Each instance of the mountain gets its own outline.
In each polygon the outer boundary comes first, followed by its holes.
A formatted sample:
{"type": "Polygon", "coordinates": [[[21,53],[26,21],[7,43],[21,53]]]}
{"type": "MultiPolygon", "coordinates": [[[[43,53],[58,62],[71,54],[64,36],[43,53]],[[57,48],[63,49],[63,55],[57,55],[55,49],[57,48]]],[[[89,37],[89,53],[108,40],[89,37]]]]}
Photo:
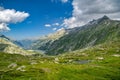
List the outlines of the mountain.
{"type": "Polygon", "coordinates": [[[56,32],[52,34],[50,34],[46,36],[44,36],[39,39],[35,41],[34,42],[31,47],[32,49],[39,50],[37,49],[41,50],[45,50],[49,47],[47,46],[50,45],[56,40],[59,40],[59,38],[65,35],[66,33],[67,35],[67,33],[65,29],[61,29],[56,32]]]}
{"type": "Polygon", "coordinates": [[[3,39],[11,40],[9,38],[4,35],[0,34],[0,38],[5,38],[3,39]]]}
{"type": "Polygon", "coordinates": [[[17,40],[12,41],[17,45],[27,50],[31,49],[36,50],[46,50],[47,46],[48,45],[52,44],[55,40],[57,40],[64,35],[67,34],[65,29],[61,29],[56,32],[42,37],[35,39],[31,39],[17,40]]]}
{"type": "Polygon", "coordinates": [[[14,42],[7,37],[3,35],[0,35],[0,52],[10,53],[11,54],[15,54],[28,55],[32,53],[33,52],[29,52],[25,50],[13,43],[14,42]]]}
{"type": "Polygon", "coordinates": [[[21,46],[22,46],[28,42],[29,46],[33,43],[29,43],[29,40],[23,40],[24,43],[21,44],[20,41],[14,41],[4,35],[0,35],[0,79],[3,80],[55,80],[120,80],[120,21],[112,20],[111,20],[106,16],[105,16],[101,18],[100,19],[91,21],[87,24],[81,27],[71,29],[61,30],[53,34],[48,35],[38,39],[37,43],[33,42],[35,45],[31,45],[34,47],[38,46],[38,48],[42,48],[44,45],[46,52],[47,50],[46,54],[55,55],[57,56],[51,56],[39,54],[40,53],[29,56],[24,56],[22,55],[27,55],[31,53],[27,51],[16,45],[17,44],[21,46]]]}
{"type": "Polygon", "coordinates": [[[3,80],[120,80],[120,40],[114,40],[116,41],[111,41],[92,47],[84,49],[67,52],[63,54],[55,56],[30,56],[26,56],[15,54],[0,53],[0,79],[3,80]]]}
{"type": "Polygon", "coordinates": [[[68,34],[65,35],[61,37],[57,40],[55,40],[52,44],[48,45],[47,44],[46,54],[55,55],[60,54],[64,52],[74,51],[75,50],[82,49],[87,47],[91,47],[96,45],[101,44],[105,42],[111,41],[113,40],[120,39],[120,21],[114,20],[109,19],[107,16],[103,16],[103,17],[96,20],[91,21],[87,24],[81,27],[74,28],[72,29],[68,29],[68,34]]]}
{"type": "Polygon", "coordinates": [[[31,49],[32,44],[37,40],[26,39],[24,40],[18,40],[14,41],[15,44],[23,48],[28,50],[31,49]]]}
{"type": "Polygon", "coordinates": [[[16,40],[12,40],[14,41],[12,42],[20,47],[24,48],[24,47],[22,43],[16,40]]]}

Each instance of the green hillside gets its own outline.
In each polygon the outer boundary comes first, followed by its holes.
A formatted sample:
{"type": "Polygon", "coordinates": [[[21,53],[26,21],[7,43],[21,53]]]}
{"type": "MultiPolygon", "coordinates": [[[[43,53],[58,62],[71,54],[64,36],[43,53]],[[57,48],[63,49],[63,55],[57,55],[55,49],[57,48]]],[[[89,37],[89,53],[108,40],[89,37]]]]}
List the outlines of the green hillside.
{"type": "Polygon", "coordinates": [[[14,54],[0,53],[0,80],[120,80],[120,43],[119,45],[120,40],[114,40],[116,41],[112,41],[92,47],[93,48],[88,48],[81,50],[74,51],[69,53],[67,53],[57,56],[25,56],[14,54]]]}
{"type": "Polygon", "coordinates": [[[108,41],[120,38],[120,21],[112,20],[111,20],[106,16],[103,17],[97,20],[94,20],[90,22],[86,25],[82,27],[78,28],[71,29],[69,32],[70,33],[62,37],[58,40],[54,41],[50,46],[49,44],[47,50],[46,48],[47,54],[54,55],[60,54],[64,52],[75,51],[73,50],[82,49],[88,47],[89,47],[100,44],[105,42],[109,42],[108,41]]]}

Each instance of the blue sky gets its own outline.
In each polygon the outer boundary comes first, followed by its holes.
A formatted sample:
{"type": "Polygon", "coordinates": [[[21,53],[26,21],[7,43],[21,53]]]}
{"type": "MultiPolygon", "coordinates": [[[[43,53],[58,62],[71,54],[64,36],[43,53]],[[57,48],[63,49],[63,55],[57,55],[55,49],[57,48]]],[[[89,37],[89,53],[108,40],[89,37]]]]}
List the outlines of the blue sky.
{"type": "Polygon", "coordinates": [[[106,15],[111,19],[120,20],[120,0],[0,0],[0,32],[6,31],[8,32],[4,32],[5,35],[14,39],[19,39],[34,38],[49,34],[50,33],[52,33],[60,29],[66,28],[70,28],[81,27],[81,26],[86,24],[90,21],[94,19],[97,19],[106,15]]]}
{"type": "Polygon", "coordinates": [[[55,32],[56,27],[57,29],[61,28],[60,24],[63,22],[64,18],[69,18],[72,14],[72,7],[71,2],[73,2],[69,0],[68,2],[63,2],[60,0],[0,0],[0,6],[5,8],[6,9],[15,9],[17,11],[23,11],[27,13],[29,13],[30,16],[28,17],[23,21],[19,23],[13,24],[9,24],[9,26],[11,30],[7,32],[4,32],[4,34],[14,39],[22,39],[34,37],[38,37],[43,35],[47,35],[47,34],[55,32]],[[45,24],[49,24],[52,26],[48,27],[45,27],[45,24]],[[59,23],[59,25],[52,25],[56,23],[59,23]]]}

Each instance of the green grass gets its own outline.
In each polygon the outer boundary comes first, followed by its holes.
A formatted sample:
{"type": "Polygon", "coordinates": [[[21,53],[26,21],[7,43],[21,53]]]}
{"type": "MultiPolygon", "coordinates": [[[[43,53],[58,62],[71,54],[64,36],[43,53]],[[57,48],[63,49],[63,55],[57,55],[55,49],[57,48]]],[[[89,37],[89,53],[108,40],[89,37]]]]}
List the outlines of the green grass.
{"type": "Polygon", "coordinates": [[[100,45],[94,46],[94,47],[81,50],[74,51],[69,53],[67,53],[57,56],[25,56],[13,54],[9,54],[0,52],[0,80],[120,80],[120,57],[116,57],[112,55],[120,55],[120,47],[119,40],[115,40],[117,41],[111,41],[100,45]],[[82,60],[90,60],[90,62],[83,64],[78,63],[75,61],[79,61],[82,60]],[[9,68],[8,66],[12,63],[18,64],[17,65],[17,66],[13,68],[9,68]],[[25,66],[24,70],[26,71],[17,70],[17,69],[22,66],[25,66]],[[97,59],[97,57],[102,57],[105,59],[97,59]],[[55,60],[56,57],[59,60],[55,60]]]}

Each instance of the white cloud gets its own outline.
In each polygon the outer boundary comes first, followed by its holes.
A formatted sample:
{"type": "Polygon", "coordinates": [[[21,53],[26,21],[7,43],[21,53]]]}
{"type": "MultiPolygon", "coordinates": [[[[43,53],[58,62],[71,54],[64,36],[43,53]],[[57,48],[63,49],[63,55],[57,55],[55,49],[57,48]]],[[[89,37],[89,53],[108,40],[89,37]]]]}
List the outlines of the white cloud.
{"type": "Polygon", "coordinates": [[[51,27],[51,25],[50,24],[46,24],[43,26],[47,27],[51,27]]]}
{"type": "Polygon", "coordinates": [[[83,25],[85,23],[81,21],[80,23],[77,18],[73,16],[74,17],[72,17],[68,19],[64,19],[64,21],[63,25],[66,27],[72,28],[76,27],[80,25],[83,25]]]}
{"type": "Polygon", "coordinates": [[[6,23],[1,23],[0,26],[0,32],[5,31],[9,31],[10,30],[9,26],[8,28],[6,23]]]}
{"type": "Polygon", "coordinates": [[[69,1],[67,0],[61,0],[62,3],[67,3],[69,1]]]}
{"type": "Polygon", "coordinates": [[[70,0],[51,0],[51,2],[58,3],[59,2],[66,3],[70,0]]]}
{"type": "Polygon", "coordinates": [[[89,21],[93,19],[96,19],[103,16],[104,15],[106,15],[113,19],[119,19],[120,21],[120,15],[119,17],[120,13],[120,0],[91,0],[93,1],[89,0],[73,0],[72,4],[73,6],[72,17],[65,19],[64,18],[64,22],[63,25],[69,28],[80,27],[80,26],[85,24],[89,21]]]}
{"type": "Polygon", "coordinates": [[[55,23],[51,25],[55,26],[59,26],[61,24],[57,23],[55,23]]]}
{"type": "Polygon", "coordinates": [[[52,24],[46,24],[43,26],[48,27],[52,27],[52,26],[56,27],[60,25],[59,23],[54,23],[52,24]]]}
{"type": "Polygon", "coordinates": [[[64,30],[65,30],[63,27],[59,29],[58,28],[57,32],[64,30]]]}
{"type": "Polygon", "coordinates": [[[10,30],[10,29],[7,25],[11,23],[15,23],[24,21],[29,15],[28,13],[17,11],[13,9],[5,9],[2,7],[0,7],[0,31],[3,31],[10,30]]]}
{"type": "Polygon", "coordinates": [[[53,31],[56,31],[57,29],[58,28],[53,28],[53,31]]]}

